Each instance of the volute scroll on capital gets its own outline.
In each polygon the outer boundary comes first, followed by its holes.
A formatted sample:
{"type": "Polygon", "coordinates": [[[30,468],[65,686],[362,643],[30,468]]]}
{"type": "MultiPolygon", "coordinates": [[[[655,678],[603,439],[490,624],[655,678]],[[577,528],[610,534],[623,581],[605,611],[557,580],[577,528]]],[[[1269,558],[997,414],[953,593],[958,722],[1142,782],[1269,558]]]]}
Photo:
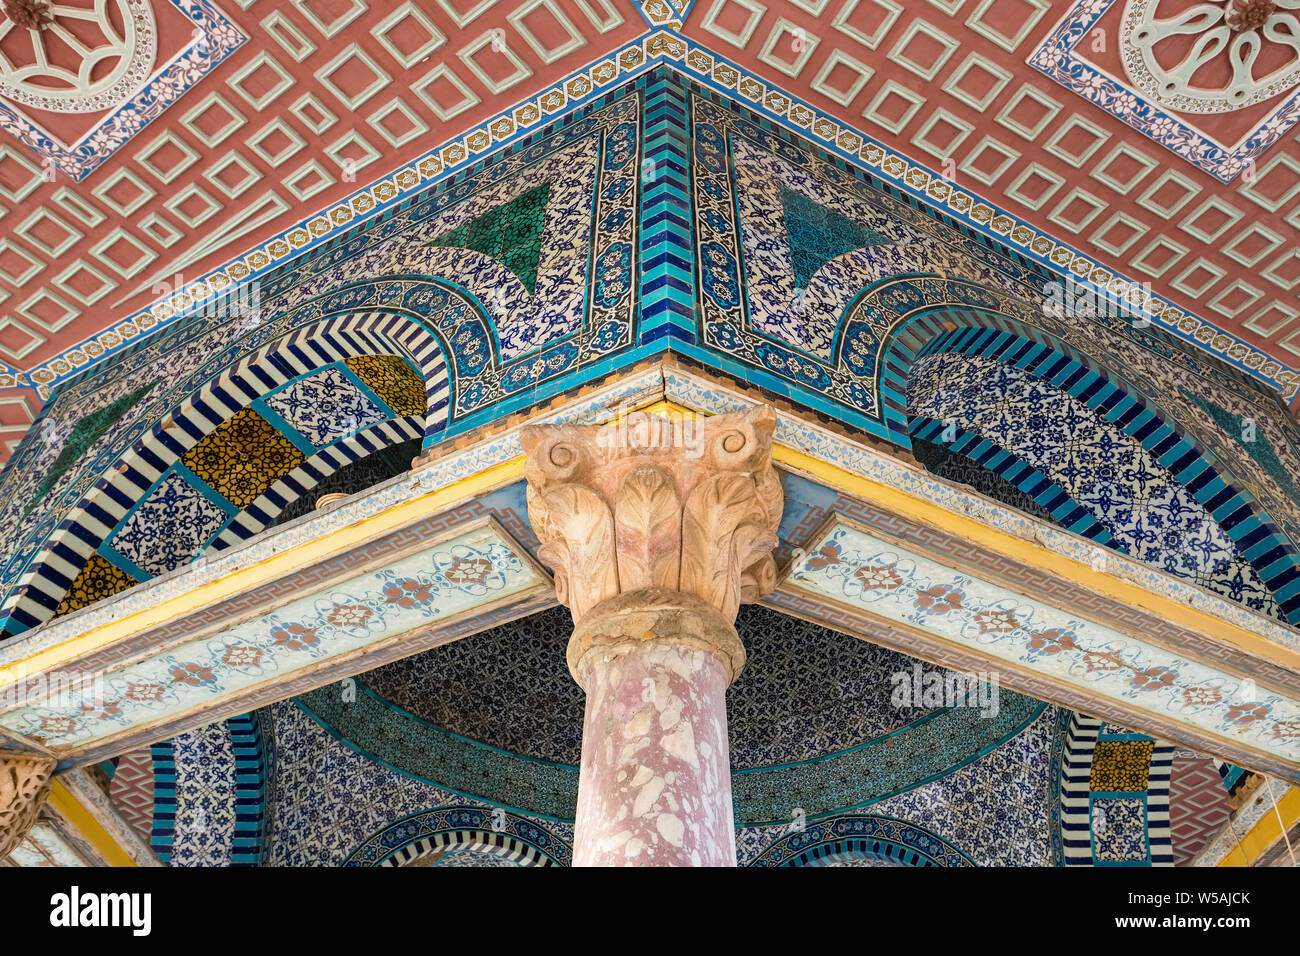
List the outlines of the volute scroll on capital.
{"type": "MultiPolygon", "coordinates": [[[[732,630],[739,603],[755,602],[775,586],[776,570],[772,555],[785,497],[771,458],[776,413],[768,406],[759,407],[715,417],[676,420],[636,413],[616,424],[604,426],[526,426],[522,431],[530,522],[541,543],[539,558],[554,571],[558,599],[572,610],[577,638],[590,611],[617,596],[643,591],[652,605],[667,591],[688,594],[716,612],[725,628],[732,630]]],[[[627,597],[617,604],[626,613],[627,597]]]]}

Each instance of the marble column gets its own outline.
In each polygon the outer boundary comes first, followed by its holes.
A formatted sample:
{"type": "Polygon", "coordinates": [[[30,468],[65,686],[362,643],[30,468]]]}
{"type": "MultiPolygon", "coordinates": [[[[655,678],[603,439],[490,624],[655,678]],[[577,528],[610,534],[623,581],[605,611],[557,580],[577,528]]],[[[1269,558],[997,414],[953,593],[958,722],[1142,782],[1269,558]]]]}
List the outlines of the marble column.
{"type": "Polygon", "coordinates": [[[743,668],[746,654],[733,624],[739,604],[757,600],[776,583],[772,554],[783,503],[781,485],[770,463],[775,412],[760,406],[742,413],[676,422],[635,414],[612,426],[531,426],[523,430],[530,521],[542,544],[538,555],[555,573],[557,597],[571,609],[575,626],[568,648],[569,670],[587,694],[574,856],[575,865],[735,865],[735,851],[725,699],[726,689],[743,668]]]}
{"type": "Polygon", "coordinates": [[[51,789],[56,762],[54,758],[30,752],[0,750],[0,859],[4,859],[21,842],[37,819],[51,789]]]}

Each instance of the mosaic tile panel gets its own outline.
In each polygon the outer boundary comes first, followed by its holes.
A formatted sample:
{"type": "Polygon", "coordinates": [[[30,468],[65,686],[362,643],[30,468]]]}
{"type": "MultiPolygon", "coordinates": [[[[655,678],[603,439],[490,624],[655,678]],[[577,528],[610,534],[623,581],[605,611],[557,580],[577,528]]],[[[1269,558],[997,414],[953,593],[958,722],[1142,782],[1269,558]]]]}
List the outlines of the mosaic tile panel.
{"type": "Polygon", "coordinates": [[[150,576],[158,576],[187,562],[204,547],[229,518],[229,513],[204,493],[188,482],[179,472],[171,471],[135,509],[114,533],[107,543],[118,553],[150,576]]]}
{"type": "Polygon", "coordinates": [[[916,361],[909,386],[909,400],[916,413],[975,432],[1022,458],[1061,485],[1074,498],[1091,509],[1119,545],[1134,557],[1268,614],[1282,616],[1274,598],[1222,528],[1149,451],[1072,396],[1014,366],[983,357],[934,355],[916,361]]]}
{"type": "Polygon", "coordinates": [[[100,555],[95,553],[77,575],[68,591],[60,601],[54,615],[55,619],[128,589],[138,583],[133,577],[100,555]]]}
{"type": "Polygon", "coordinates": [[[322,447],[389,418],[389,412],[377,405],[336,368],[331,367],[300,379],[265,398],[266,405],[318,448],[322,447]]]}
{"type": "Polygon", "coordinates": [[[550,183],[544,183],[436,239],[428,245],[458,247],[480,252],[498,260],[518,278],[531,295],[535,293],[546,209],[550,188],[550,183]]]}
{"type": "MultiPolygon", "coordinates": [[[[403,847],[430,841],[435,835],[478,832],[489,840],[495,833],[520,839],[568,865],[573,825],[507,811],[498,818],[504,829],[494,826],[494,804],[465,797],[399,773],[348,748],[290,702],[280,702],[259,713],[263,726],[274,725],[276,808],[267,838],[267,865],[371,865],[403,847]]],[[[1022,733],[948,775],[873,806],[870,816],[898,821],[894,842],[932,857],[902,832],[909,825],[948,845],[949,851],[980,865],[1043,865],[1049,842],[1046,825],[1049,790],[1046,767],[1056,713],[1048,709],[1022,733]]],[[[219,736],[206,730],[186,738],[205,741],[209,766],[196,769],[189,753],[179,755],[175,777],[183,825],[174,836],[176,862],[197,859],[229,843],[232,828],[224,810],[232,790],[236,760],[219,736]],[[205,833],[189,826],[200,819],[221,823],[205,833]]],[[[737,828],[740,864],[749,864],[790,836],[789,824],[737,828]]],[[[842,830],[850,817],[841,816],[813,826],[842,830]]],[[[859,829],[837,835],[849,839],[866,836],[859,829]]]]}
{"type": "Polygon", "coordinates": [[[1090,789],[1094,792],[1145,792],[1148,787],[1148,772],[1155,742],[1151,740],[1103,740],[1097,742],[1093,755],[1090,779],[1090,789]]]}
{"type": "MultiPolygon", "coordinates": [[[[738,820],[783,819],[797,802],[810,817],[881,799],[968,762],[1021,729],[1042,707],[1006,690],[999,696],[1000,711],[992,720],[976,708],[910,705],[895,698],[899,679],[919,679],[915,660],[759,606],[742,607],[737,625],[748,652],[748,666],[728,693],[728,724],[738,820]]],[[[557,608],[385,666],[362,676],[352,702],[334,686],[304,694],[299,702],[336,735],[387,764],[418,777],[528,812],[565,816],[575,798],[584,697],[568,673],[564,653],[572,626],[567,609],[557,608]],[[516,754],[530,761],[562,763],[566,770],[519,761],[516,754]]]]}
{"type": "MultiPolygon", "coordinates": [[[[829,756],[893,733],[936,711],[932,708],[894,705],[892,674],[911,674],[914,660],[864,641],[841,635],[756,604],[741,607],[736,626],[747,649],[747,667],[727,692],[728,724],[733,769],[745,770],[829,756]]],[[[359,680],[386,701],[445,730],[516,754],[578,765],[584,696],[569,674],[564,654],[573,623],[568,610],[560,607],[368,672],[359,680]]],[[[990,729],[987,721],[972,721],[971,731],[990,729]]],[[[954,722],[949,732],[963,733],[954,722]]]]}
{"type": "MultiPolygon", "coordinates": [[[[154,388],[154,384],[148,384],[110,402],[101,408],[79,420],[63,440],[63,446],[41,481],[27,510],[28,514],[38,504],[65,473],[84,456],[87,451],[142,399],[154,388]]],[[[57,425],[51,422],[52,427],[43,430],[44,436],[53,439],[59,438],[57,425]]]]}
{"type": "MultiPolygon", "coordinates": [[[[431,810],[474,807],[482,814],[467,825],[477,829],[491,819],[492,803],[471,799],[397,772],[347,748],[290,701],[272,705],[275,730],[277,804],[269,846],[268,866],[340,865],[378,834],[386,834],[385,854],[421,836],[422,826],[401,828],[405,819],[431,810]],[[368,795],[366,800],[355,800],[357,792],[368,795]]],[[[537,824],[559,841],[572,845],[572,824],[536,819],[537,824]]]]}
{"type": "Polygon", "coordinates": [[[1145,797],[1094,797],[1092,803],[1092,827],[1094,850],[1094,859],[1097,864],[1118,863],[1140,863],[1148,860],[1146,809],[1145,797]]]}
{"type": "Polygon", "coordinates": [[[790,250],[795,283],[798,288],[806,288],[812,277],[822,266],[841,255],[872,245],[889,241],[884,236],[870,229],[865,228],[835,210],[819,204],[802,194],[782,185],[779,192],[790,250]]]}
{"type": "Polygon", "coordinates": [[[229,866],[234,848],[234,834],[238,810],[234,770],[235,760],[231,738],[226,722],[222,721],[176,737],[172,742],[175,777],[175,812],[169,866],[229,866]]]}
{"type": "Polygon", "coordinates": [[[186,467],[216,491],[239,508],[247,507],[278,478],[302,462],[305,456],[271,424],[253,410],[245,408],[240,410],[194,445],[181,459],[186,467]]]}
{"type": "MultiPolygon", "coordinates": [[[[1021,733],[970,763],[912,790],[870,805],[870,813],[910,822],[950,841],[979,866],[1052,866],[1052,846],[1049,821],[1053,788],[1049,779],[1056,712],[1049,707],[1021,733]]],[[[743,865],[789,834],[789,822],[778,826],[737,827],[738,856],[743,865]]]]}
{"type": "Polygon", "coordinates": [[[396,356],[377,355],[352,356],[344,362],[355,374],[399,416],[420,415],[426,413],[426,394],[423,380],[405,361],[396,356]]]}

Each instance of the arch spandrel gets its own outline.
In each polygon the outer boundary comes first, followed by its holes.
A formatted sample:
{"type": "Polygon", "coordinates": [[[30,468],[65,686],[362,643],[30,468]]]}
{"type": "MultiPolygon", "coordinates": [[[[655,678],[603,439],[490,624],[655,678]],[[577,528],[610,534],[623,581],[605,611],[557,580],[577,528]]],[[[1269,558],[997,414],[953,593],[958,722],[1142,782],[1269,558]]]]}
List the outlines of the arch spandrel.
{"type": "MultiPolygon", "coordinates": [[[[428,391],[425,444],[439,441],[455,422],[490,421],[494,404],[532,400],[540,389],[554,391],[560,378],[632,344],[635,315],[639,174],[639,95],[611,97],[604,108],[524,143],[469,174],[439,184],[380,221],[311,251],[258,285],[255,300],[234,299],[241,314],[182,324],[111,368],[110,376],[70,383],[49,414],[69,430],[80,412],[103,406],[151,375],[166,382],[112,429],[54,486],[33,515],[24,516],[16,503],[0,519],[0,540],[8,540],[11,558],[3,572],[10,633],[36,625],[52,613],[114,521],[96,510],[102,496],[147,494],[153,486],[130,490],[136,473],[159,477],[156,465],[221,426],[229,414],[191,414],[231,386],[251,401],[281,384],[280,366],[297,368],[314,347],[306,328],[339,337],[346,351],[399,354],[421,369],[428,391]],[[545,186],[545,202],[529,205],[527,224],[511,217],[520,199],[545,186]],[[531,231],[536,260],[509,244],[525,225],[531,231]],[[364,344],[367,324],[393,344],[364,344]],[[272,352],[277,339],[289,350],[282,361],[272,352]]],[[[52,461],[54,455],[30,444],[14,459],[16,464],[52,461]]],[[[32,482],[14,478],[11,468],[4,479],[20,499],[31,501],[32,482]]],[[[99,567],[96,573],[134,575],[99,567]]]]}

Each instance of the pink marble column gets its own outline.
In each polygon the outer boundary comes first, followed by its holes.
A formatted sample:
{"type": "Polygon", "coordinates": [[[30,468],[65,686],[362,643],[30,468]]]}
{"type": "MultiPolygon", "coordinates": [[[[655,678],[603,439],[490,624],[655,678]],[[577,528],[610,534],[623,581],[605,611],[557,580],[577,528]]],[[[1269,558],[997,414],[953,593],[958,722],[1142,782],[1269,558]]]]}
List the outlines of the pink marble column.
{"type": "Polygon", "coordinates": [[[575,626],[567,651],[569,670],[587,694],[574,850],[575,866],[734,866],[736,861],[725,699],[726,689],[743,668],[745,653],[733,624],[739,603],[756,600],[775,585],[772,555],[783,502],[782,488],[770,464],[774,411],[762,407],[713,418],[673,422],[650,416],[612,426],[530,426],[522,431],[530,522],[541,543],[538,557],[555,571],[557,597],[572,610],[575,626]]]}
{"type": "Polygon", "coordinates": [[[731,665],[714,651],[667,641],[639,640],[591,650],[581,659],[576,676],[587,694],[577,812],[574,865],[581,866],[734,866],[736,862],[725,697],[731,678],[731,665]]]}

